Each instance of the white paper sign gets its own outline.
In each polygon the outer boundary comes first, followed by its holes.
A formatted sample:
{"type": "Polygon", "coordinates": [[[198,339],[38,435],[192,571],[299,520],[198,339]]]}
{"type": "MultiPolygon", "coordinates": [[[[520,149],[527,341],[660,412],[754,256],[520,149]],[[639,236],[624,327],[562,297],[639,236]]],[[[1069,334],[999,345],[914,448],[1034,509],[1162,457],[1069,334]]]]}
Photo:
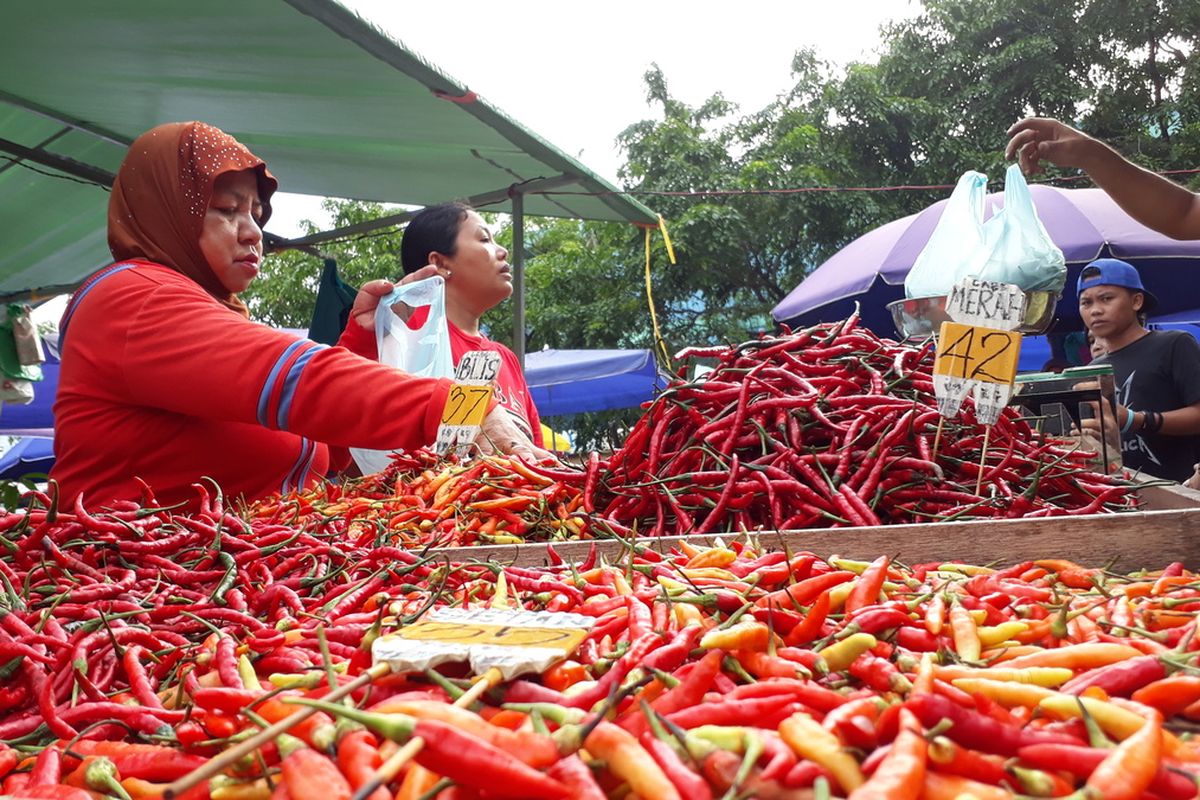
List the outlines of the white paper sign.
{"type": "Polygon", "coordinates": [[[419,671],[447,662],[468,661],[474,673],[480,675],[494,667],[500,670],[507,680],[524,673],[539,672],[568,657],[585,638],[596,618],[579,614],[498,609],[467,609],[439,608],[431,611],[419,621],[396,632],[376,639],[371,648],[374,663],[387,662],[395,672],[419,671]]]}
{"type": "Polygon", "coordinates": [[[947,300],[946,310],[951,319],[958,323],[1011,331],[1023,325],[1027,300],[1025,293],[1017,285],[967,278],[956,284],[947,300]]]}

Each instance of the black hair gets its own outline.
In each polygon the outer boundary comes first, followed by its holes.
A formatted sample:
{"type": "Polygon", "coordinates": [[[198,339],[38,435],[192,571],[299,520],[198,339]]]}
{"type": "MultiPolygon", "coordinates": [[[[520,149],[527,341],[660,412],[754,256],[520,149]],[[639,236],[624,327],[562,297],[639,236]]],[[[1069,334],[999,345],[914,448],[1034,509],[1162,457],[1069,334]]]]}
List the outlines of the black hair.
{"type": "Polygon", "coordinates": [[[471,206],[460,202],[449,202],[426,207],[413,217],[404,230],[401,245],[401,264],[405,275],[410,274],[427,265],[429,254],[434,251],[451,257],[456,253],[456,242],[462,222],[467,218],[468,213],[474,210],[471,206]]]}

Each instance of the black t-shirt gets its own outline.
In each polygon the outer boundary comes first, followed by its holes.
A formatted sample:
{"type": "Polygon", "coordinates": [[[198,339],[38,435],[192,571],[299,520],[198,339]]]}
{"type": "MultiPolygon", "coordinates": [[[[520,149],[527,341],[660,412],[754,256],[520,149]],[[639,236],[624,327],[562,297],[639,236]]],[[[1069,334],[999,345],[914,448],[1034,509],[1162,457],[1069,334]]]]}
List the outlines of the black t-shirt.
{"type": "MultiPolygon", "coordinates": [[[[1117,401],[1131,410],[1167,412],[1200,402],[1200,345],[1192,335],[1181,331],[1153,331],[1131,344],[1097,359],[1094,363],[1113,365],[1117,401]]],[[[1200,461],[1200,436],[1172,436],[1132,432],[1122,436],[1122,456],[1125,467],[1157,477],[1183,482],[1193,474],[1195,464],[1200,461]]]]}

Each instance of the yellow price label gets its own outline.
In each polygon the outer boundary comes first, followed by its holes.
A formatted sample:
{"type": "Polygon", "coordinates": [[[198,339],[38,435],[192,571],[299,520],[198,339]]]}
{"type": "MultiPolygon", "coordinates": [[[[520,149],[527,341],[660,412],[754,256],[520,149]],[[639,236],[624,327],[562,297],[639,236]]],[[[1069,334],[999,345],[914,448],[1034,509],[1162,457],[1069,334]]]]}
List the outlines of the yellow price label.
{"type": "Polygon", "coordinates": [[[479,427],[485,418],[493,392],[492,385],[472,385],[455,383],[448,394],[441,418],[441,425],[479,427]]]}
{"type": "Polygon", "coordinates": [[[450,644],[471,645],[490,645],[519,648],[546,648],[560,650],[568,654],[574,651],[588,635],[588,631],[577,628],[532,627],[513,625],[490,625],[459,621],[445,621],[427,620],[410,625],[391,635],[396,638],[418,641],[433,641],[450,644]]]}
{"type": "Polygon", "coordinates": [[[942,375],[953,378],[999,384],[1011,384],[1016,376],[1022,336],[1018,332],[968,325],[947,321],[942,324],[938,340],[938,349],[933,371],[935,375],[942,375]]]}

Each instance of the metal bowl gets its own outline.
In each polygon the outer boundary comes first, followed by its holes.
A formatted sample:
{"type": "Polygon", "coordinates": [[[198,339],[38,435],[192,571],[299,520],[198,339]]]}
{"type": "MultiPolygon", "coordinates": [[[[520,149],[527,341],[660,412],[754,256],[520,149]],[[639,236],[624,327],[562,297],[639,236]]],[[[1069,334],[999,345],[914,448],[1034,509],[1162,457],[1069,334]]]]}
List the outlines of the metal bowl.
{"type": "MultiPolygon", "coordinates": [[[[904,299],[887,304],[897,331],[903,338],[921,338],[935,333],[943,322],[951,320],[945,311],[947,296],[904,299]]],[[[1027,303],[1023,324],[1016,330],[1026,334],[1040,334],[1046,331],[1053,320],[1059,296],[1058,292],[1046,290],[1026,292],[1027,303]]]]}

